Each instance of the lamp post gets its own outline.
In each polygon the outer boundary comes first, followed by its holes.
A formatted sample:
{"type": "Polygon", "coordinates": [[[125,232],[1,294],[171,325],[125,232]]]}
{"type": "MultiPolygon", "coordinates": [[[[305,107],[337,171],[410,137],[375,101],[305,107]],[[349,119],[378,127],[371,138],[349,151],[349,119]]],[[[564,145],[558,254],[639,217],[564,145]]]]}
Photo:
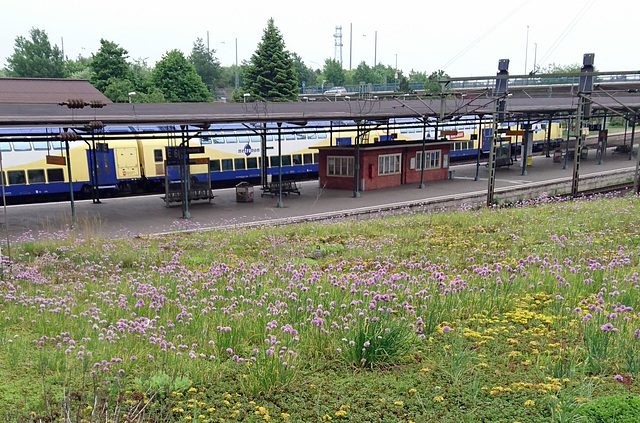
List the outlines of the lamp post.
{"type": "Polygon", "coordinates": [[[132,103],[132,96],[136,94],[136,92],[132,91],[133,92],[128,92],[129,99],[128,97],[129,103],[132,103]]]}
{"type": "Polygon", "coordinates": [[[243,99],[244,103],[246,103],[248,96],[249,98],[251,94],[249,93],[244,93],[243,95],[243,99]]]}

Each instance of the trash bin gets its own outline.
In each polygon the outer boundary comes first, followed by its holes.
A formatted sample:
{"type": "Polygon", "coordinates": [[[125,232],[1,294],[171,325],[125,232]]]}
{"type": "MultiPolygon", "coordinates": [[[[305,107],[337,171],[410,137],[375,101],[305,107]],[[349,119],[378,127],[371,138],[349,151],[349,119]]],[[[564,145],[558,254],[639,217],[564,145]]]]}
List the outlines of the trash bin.
{"type": "Polygon", "coordinates": [[[532,166],[532,158],[533,157],[529,156],[527,158],[527,166],[532,166]]]}
{"type": "Polygon", "coordinates": [[[584,147],[583,147],[581,151],[581,159],[587,159],[588,157],[588,148],[584,147]]]}
{"type": "Polygon", "coordinates": [[[236,185],[236,202],[254,202],[254,187],[247,182],[242,182],[236,185]]]}
{"type": "Polygon", "coordinates": [[[563,154],[561,150],[556,150],[554,153],[553,158],[553,162],[556,163],[560,163],[562,162],[563,154]]]}

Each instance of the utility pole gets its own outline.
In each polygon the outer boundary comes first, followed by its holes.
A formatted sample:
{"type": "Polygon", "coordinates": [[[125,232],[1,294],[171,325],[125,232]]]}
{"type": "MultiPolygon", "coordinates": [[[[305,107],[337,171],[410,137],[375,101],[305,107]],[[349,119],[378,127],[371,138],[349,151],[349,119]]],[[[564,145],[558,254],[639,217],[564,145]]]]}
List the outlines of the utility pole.
{"type": "Polygon", "coordinates": [[[503,59],[499,61],[498,72],[496,78],[496,83],[495,90],[493,94],[494,100],[494,107],[491,142],[489,160],[489,175],[488,182],[487,205],[489,208],[493,205],[495,185],[496,155],[500,135],[498,133],[499,123],[504,122],[506,107],[506,101],[509,73],[508,74],[509,59],[503,59]]]}
{"type": "MultiPolygon", "coordinates": [[[[579,99],[579,103],[576,120],[576,145],[574,155],[574,164],[571,195],[575,198],[578,194],[578,188],[580,164],[583,146],[585,142],[588,131],[588,121],[591,115],[591,95],[593,88],[593,75],[585,75],[579,77],[579,89],[578,93],[579,99]]],[[[580,72],[586,74],[594,72],[594,53],[589,53],[583,55],[583,65],[580,72]]]]}

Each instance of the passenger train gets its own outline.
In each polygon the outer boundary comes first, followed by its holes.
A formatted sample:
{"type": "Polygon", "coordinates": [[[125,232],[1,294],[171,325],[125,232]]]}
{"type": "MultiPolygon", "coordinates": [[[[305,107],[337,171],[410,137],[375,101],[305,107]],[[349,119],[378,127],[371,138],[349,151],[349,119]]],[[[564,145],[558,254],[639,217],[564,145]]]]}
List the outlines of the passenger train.
{"type": "MultiPolygon", "coordinates": [[[[455,125],[447,124],[436,127],[432,124],[426,127],[426,138],[423,125],[415,125],[415,120],[405,119],[397,119],[394,123],[400,128],[398,131],[401,139],[422,140],[424,136],[427,141],[435,139],[435,132],[437,127],[439,134],[446,133],[446,138],[451,141],[451,147],[450,156],[452,160],[477,156],[479,146],[484,154],[489,153],[493,132],[493,124],[489,119],[479,123],[476,117],[464,118],[455,125]],[[477,141],[481,139],[481,144],[477,141]]],[[[550,123],[546,122],[531,122],[533,137],[532,149],[541,149],[549,138],[549,144],[553,147],[559,145],[563,140],[563,132],[560,121],[555,120],[550,123]]],[[[514,154],[516,153],[516,148],[520,148],[522,141],[521,135],[511,137],[505,137],[506,142],[510,143],[514,154]]],[[[511,122],[500,123],[498,130],[521,130],[523,125],[511,122]]]]}
{"type": "MultiPolygon", "coordinates": [[[[56,128],[0,128],[0,179],[3,197],[36,201],[68,194],[71,188],[80,197],[90,197],[94,187],[115,192],[127,193],[163,191],[167,183],[181,179],[178,166],[168,160],[171,148],[179,146],[184,138],[179,128],[154,126],[132,127],[108,127],[93,133],[77,131],[79,139],[70,141],[68,155],[65,141],[61,141],[63,130],[56,128]]],[[[278,130],[275,124],[264,126],[245,124],[216,125],[205,130],[189,127],[186,133],[189,147],[195,147],[190,155],[189,176],[194,182],[207,183],[213,188],[233,186],[241,181],[260,184],[263,155],[267,174],[273,176],[281,172],[285,180],[317,177],[319,157],[317,147],[335,145],[350,145],[356,142],[357,130],[355,122],[314,122],[307,125],[282,124],[280,131],[281,156],[278,152],[278,130]],[[266,154],[262,154],[261,136],[266,136],[266,154]]],[[[478,155],[478,148],[486,153],[492,129],[489,123],[438,127],[438,131],[447,131],[447,137],[451,142],[451,159],[478,155]],[[472,136],[482,131],[482,144],[472,136]]],[[[365,132],[360,143],[422,140],[423,134],[418,121],[405,119],[378,126],[365,132]]],[[[546,141],[546,127],[540,124],[534,127],[534,142],[546,141]]],[[[555,141],[561,138],[562,131],[558,122],[553,122],[550,137],[555,141]]],[[[426,141],[435,140],[435,127],[428,127],[426,141]]]]}

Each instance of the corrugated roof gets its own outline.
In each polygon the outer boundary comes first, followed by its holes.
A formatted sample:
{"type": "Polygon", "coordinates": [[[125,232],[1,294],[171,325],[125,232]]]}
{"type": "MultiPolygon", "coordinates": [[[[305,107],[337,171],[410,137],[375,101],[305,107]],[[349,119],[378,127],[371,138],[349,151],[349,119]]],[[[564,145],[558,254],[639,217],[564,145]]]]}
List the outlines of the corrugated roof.
{"type": "Polygon", "coordinates": [[[107,103],[112,103],[110,100],[94,87],[87,80],[69,79],[37,78],[0,78],[0,104],[57,104],[72,99],[82,99],[87,102],[97,100],[107,103]]]}

